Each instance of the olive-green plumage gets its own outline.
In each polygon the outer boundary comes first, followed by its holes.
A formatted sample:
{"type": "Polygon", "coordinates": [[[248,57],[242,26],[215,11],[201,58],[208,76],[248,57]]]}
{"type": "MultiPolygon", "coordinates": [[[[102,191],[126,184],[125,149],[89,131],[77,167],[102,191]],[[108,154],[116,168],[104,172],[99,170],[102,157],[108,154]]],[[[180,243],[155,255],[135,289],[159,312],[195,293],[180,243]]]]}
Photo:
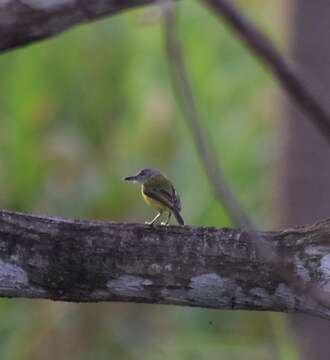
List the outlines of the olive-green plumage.
{"type": "Polygon", "coordinates": [[[153,224],[163,213],[167,213],[167,219],[165,223],[168,225],[172,212],[179,224],[184,225],[184,222],[180,214],[181,206],[180,198],[170,180],[168,179],[158,171],[153,169],[144,169],[134,176],[126,177],[125,180],[138,182],[141,186],[141,192],[144,199],[147,204],[157,210],[158,214],[149,224],[153,224]]]}

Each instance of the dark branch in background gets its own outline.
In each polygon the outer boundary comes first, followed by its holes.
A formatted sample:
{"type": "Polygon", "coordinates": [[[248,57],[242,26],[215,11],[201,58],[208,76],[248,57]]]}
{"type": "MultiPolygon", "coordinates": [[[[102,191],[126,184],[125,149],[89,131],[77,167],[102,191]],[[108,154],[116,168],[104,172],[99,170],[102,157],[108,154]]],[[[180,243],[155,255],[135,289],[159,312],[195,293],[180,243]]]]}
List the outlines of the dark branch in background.
{"type": "MultiPolygon", "coordinates": [[[[304,83],[284,59],[275,47],[271,43],[266,36],[235,7],[232,2],[225,0],[202,0],[216,13],[221,16],[240,37],[257,57],[267,65],[282,86],[301,109],[309,116],[311,121],[325,138],[330,145],[330,117],[327,111],[308,89],[304,83]]],[[[253,244],[259,252],[261,257],[273,264],[274,271],[284,279],[295,291],[308,293],[315,300],[324,306],[330,308],[330,298],[321,288],[316,285],[308,285],[300,278],[289,271],[284,271],[282,267],[282,258],[275,253],[271,254],[265,245],[260,244],[260,239],[253,237],[253,244]]]]}
{"type": "Polygon", "coordinates": [[[148,4],[152,4],[156,0],[73,0],[52,1],[48,0],[37,1],[27,0],[23,1],[11,0],[7,0],[4,2],[0,2],[0,53],[14,48],[24,46],[33,42],[57,35],[79,23],[89,22],[106,16],[113,15],[125,10],[148,4]]]}
{"type": "Polygon", "coordinates": [[[166,46],[170,68],[171,78],[174,89],[177,95],[176,98],[181,106],[185,119],[192,134],[200,160],[215,194],[219,201],[224,207],[233,223],[239,227],[247,229],[254,229],[253,224],[240,205],[229,185],[227,184],[219,164],[215,149],[211,140],[201,126],[202,121],[198,112],[186,69],[181,49],[176,33],[176,24],[175,13],[171,1],[165,0],[161,5],[164,11],[165,29],[165,36],[166,46]]]}
{"type": "MultiPolygon", "coordinates": [[[[95,0],[91,1],[81,0],[64,0],[59,2],[47,1],[24,1],[8,0],[0,4],[0,53],[32,42],[56,35],[80,23],[89,22],[108,15],[113,15],[125,10],[143,5],[156,3],[158,0],[95,0]]],[[[260,59],[270,68],[283,87],[305,113],[309,115],[311,120],[330,143],[330,118],[328,112],[308,89],[306,85],[290,67],[264,34],[257,29],[229,0],[202,0],[212,9],[224,19],[256,55],[260,59]]]]}
{"type": "MultiPolygon", "coordinates": [[[[157,0],[95,0],[91,1],[81,0],[65,0],[57,2],[47,0],[41,1],[26,1],[8,0],[0,4],[0,52],[23,46],[36,41],[53,36],[62,32],[77,24],[99,19],[108,15],[112,15],[128,9],[157,2],[157,0]]],[[[255,54],[264,62],[277,78],[282,86],[301,108],[310,116],[311,120],[330,143],[330,117],[327,111],[309,90],[307,86],[290,67],[264,34],[259,31],[229,0],[202,0],[212,9],[225,20],[255,54]]]]}
{"type": "Polygon", "coordinates": [[[240,227],[247,230],[251,248],[255,253],[259,261],[267,263],[273,268],[274,274],[276,274],[289,286],[298,293],[304,292],[310,296],[321,305],[330,309],[330,298],[319,288],[308,284],[301,278],[286,268],[283,256],[275,251],[272,247],[259,236],[256,229],[253,225],[248,216],[242,209],[226,182],[219,167],[215,150],[210,141],[203,130],[189,81],[187,72],[180,44],[177,36],[176,27],[176,16],[174,4],[171,0],[163,0],[162,3],[164,14],[165,23],[166,47],[170,66],[171,78],[179,101],[183,110],[185,118],[192,132],[198,153],[207,175],[208,179],[214,190],[220,203],[224,204],[233,222],[240,227]]]}
{"type": "MultiPolygon", "coordinates": [[[[57,2],[47,0],[41,1],[24,1],[8,0],[0,4],[0,52],[24,45],[59,33],[79,23],[90,21],[108,15],[115,14],[123,10],[141,5],[155,3],[151,0],[98,0],[92,1],[78,0],[74,1],[68,0],[57,2]]],[[[234,30],[238,32],[248,45],[269,67],[277,77],[282,85],[301,108],[310,115],[313,122],[329,141],[330,137],[330,126],[329,117],[326,111],[318,102],[270,43],[267,38],[256,29],[253,24],[248,22],[233,5],[225,0],[204,0],[229,23],[234,30]]],[[[217,163],[213,151],[208,149],[204,134],[195,138],[201,149],[201,155],[208,161],[209,176],[217,187],[233,200],[234,198],[221,180],[222,174],[217,164],[214,171],[213,165],[217,163]]],[[[286,282],[291,288],[307,290],[295,296],[307,298],[309,294],[318,295],[312,297],[319,300],[319,307],[323,303],[329,304],[328,287],[322,288],[323,283],[319,281],[314,282],[307,278],[303,282],[297,281],[297,285],[289,275],[291,281],[286,282]],[[325,290],[320,292],[319,288],[325,290]]],[[[31,279],[25,277],[28,275],[10,264],[15,263],[18,254],[14,255],[3,264],[0,276],[0,283],[5,284],[17,275],[23,283],[31,279]]],[[[191,126],[193,131],[199,119],[195,107],[187,76],[184,71],[181,85],[178,91],[188,91],[183,101],[184,105],[191,107],[192,113],[187,114],[193,119],[191,126]]],[[[249,220],[240,209],[238,203],[234,201],[231,205],[232,217],[237,209],[236,218],[247,229],[253,229],[249,220]]],[[[37,248],[30,248],[31,256],[24,259],[26,263],[33,268],[33,252],[37,248]]],[[[15,236],[10,235],[7,240],[13,251],[16,247],[15,236]]],[[[325,272],[329,269],[328,259],[325,254],[322,259],[325,265],[319,264],[325,272]]],[[[30,228],[26,222],[26,230],[36,231],[36,235],[40,240],[42,236],[33,226],[34,217],[30,228]]],[[[9,295],[14,294],[15,290],[4,285],[2,289],[9,295]]],[[[81,269],[77,279],[88,277],[85,268],[81,269]]],[[[71,250],[59,243],[54,253],[61,253],[61,247],[71,250]]],[[[53,254],[51,262],[57,265],[59,261],[53,254]]],[[[56,289],[59,281],[55,272],[53,277],[57,279],[53,284],[56,289]]],[[[256,239],[264,241],[260,234],[253,233],[256,239]]],[[[0,232],[0,237],[7,233],[4,227],[0,232]]],[[[60,270],[62,282],[66,282],[64,274],[60,270]]],[[[282,270],[282,278],[288,279],[286,272],[282,270]]],[[[259,257],[257,263],[263,263],[264,257],[259,257]]],[[[260,250],[259,241],[254,241],[257,245],[255,249],[260,250]]],[[[323,249],[314,249],[318,255],[323,249]]],[[[25,296],[28,296],[29,289],[25,289],[25,296]]],[[[267,254],[273,260],[278,258],[267,254]]],[[[311,259],[316,254],[312,252],[310,255],[311,259]]],[[[288,268],[292,268],[295,258],[288,268]]],[[[52,279],[50,272],[47,281],[52,279]]],[[[268,243],[268,248],[272,249],[272,245],[268,243]]],[[[1,213],[6,217],[9,213],[1,213]]],[[[329,274],[323,278],[328,280],[329,274]]],[[[87,237],[84,232],[81,237],[87,237]]],[[[68,277],[71,271],[67,269],[68,277]]],[[[22,233],[20,238],[25,239],[22,233]]],[[[58,270],[56,265],[53,270],[58,270]]],[[[173,70],[176,76],[177,70],[173,70]]],[[[46,232],[46,238],[50,235],[46,232]]],[[[269,262],[268,266],[274,265],[269,262]]],[[[278,276],[281,272],[276,271],[278,276]]],[[[18,234],[20,229],[16,228],[18,234]]],[[[71,261],[71,256],[67,254],[71,261]]],[[[31,296],[36,296],[34,292],[31,296]]],[[[15,224],[19,227],[19,223],[15,224]]]]}
{"type": "Polygon", "coordinates": [[[326,108],[324,108],[318,100],[308,89],[307,84],[304,83],[284,59],[275,47],[271,43],[266,36],[235,7],[231,1],[227,0],[201,0],[206,4],[217,14],[226,21],[229,25],[242,39],[252,52],[256,54],[257,58],[264,62],[273,73],[282,86],[301,109],[308,115],[315,126],[326,139],[330,144],[330,115],[326,108]]]}
{"type": "MultiPolygon", "coordinates": [[[[56,35],[80,23],[89,22],[107,16],[116,14],[122,11],[144,5],[155,3],[159,0],[95,0],[91,1],[81,0],[65,0],[57,2],[47,0],[41,1],[27,1],[8,0],[0,4],[0,53],[14,48],[24,46],[30,43],[56,35]]],[[[311,120],[330,143],[330,118],[328,112],[308,89],[306,85],[290,67],[264,34],[259,31],[229,0],[202,0],[229,24],[233,30],[237,32],[250,49],[267,65],[277,78],[282,86],[301,108],[310,116],[311,120]]]]}
{"type": "MultiPolygon", "coordinates": [[[[78,302],[117,301],[180,305],[232,310],[241,309],[304,313],[330,319],[330,310],[316,302],[305,293],[297,294],[274,273],[271,265],[258,260],[251,249],[249,237],[245,231],[230,229],[201,228],[174,226],[153,226],[62,219],[0,211],[0,296],[38,298],[78,302]]],[[[329,295],[330,287],[330,220],[315,225],[275,232],[264,232],[257,235],[289,259],[290,271],[296,273],[308,283],[320,285],[329,295]]]]}

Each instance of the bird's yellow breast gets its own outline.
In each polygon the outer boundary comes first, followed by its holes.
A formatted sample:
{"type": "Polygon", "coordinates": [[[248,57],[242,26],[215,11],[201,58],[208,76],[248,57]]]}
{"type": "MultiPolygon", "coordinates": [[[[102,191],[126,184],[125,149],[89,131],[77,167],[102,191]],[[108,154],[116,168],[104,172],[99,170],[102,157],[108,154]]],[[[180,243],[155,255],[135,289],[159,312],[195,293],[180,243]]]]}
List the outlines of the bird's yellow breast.
{"type": "Polygon", "coordinates": [[[145,202],[150,206],[159,212],[169,211],[168,210],[168,209],[165,205],[150,197],[145,194],[144,195],[143,189],[141,186],[141,192],[145,202]]]}

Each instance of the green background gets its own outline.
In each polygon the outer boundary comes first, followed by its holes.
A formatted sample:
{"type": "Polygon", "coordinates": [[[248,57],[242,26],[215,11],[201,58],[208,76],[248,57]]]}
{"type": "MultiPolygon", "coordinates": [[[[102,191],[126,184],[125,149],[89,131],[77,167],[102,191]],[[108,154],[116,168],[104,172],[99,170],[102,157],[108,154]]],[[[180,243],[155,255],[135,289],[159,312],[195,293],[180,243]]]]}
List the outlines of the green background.
{"type": "MultiPolygon", "coordinates": [[[[164,46],[162,25],[157,8],[146,8],[132,11],[88,25],[78,27],[54,39],[8,53],[0,57],[1,96],[0,101],[0,202],[2,208],[58,216],[141,222],[151,218],[155,214],[142,201],[137,187],[123,182],[122,177],[133,174],[142,167],[154,167],[163,171],[173,180],[181,196],[185,221],[191,225],[230,226],[230,221],[212,193],[198,158],[188,129],[173,96],[164,46]]],[[[286,317],[278,314],[216,311],[165,306],[122,304],[80,305],[31,300],[0,300],[0,359],[174,359],[286,359],[295,360],[300,358],[286,317]]],[[[270,75],[225,26],[198,2],[186,1],[179,5],[179,32],[203,124],[215,144],[224,173],[244,207],[262,229],[272,225],[271,201],[277,122],[278,90],[270,75]]],[[[284,52],[286,35],[283,31],[282,10],[276,1],[249,0],[238,2],[248,14],[284,52]]]]}

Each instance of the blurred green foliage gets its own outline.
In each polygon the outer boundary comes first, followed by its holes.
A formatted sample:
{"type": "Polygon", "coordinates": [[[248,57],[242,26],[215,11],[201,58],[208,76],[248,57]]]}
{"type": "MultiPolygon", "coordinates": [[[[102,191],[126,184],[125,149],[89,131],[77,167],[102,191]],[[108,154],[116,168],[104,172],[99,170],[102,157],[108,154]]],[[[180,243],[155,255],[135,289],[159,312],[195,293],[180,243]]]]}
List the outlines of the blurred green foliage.
{"type": "MultiPolygon", "coordinates": [[[[136,187],[122,182],[121,178],[147,166],[160,168],[174,181],[181,195],[185,222],[195,225],[228,226],[230,222],[221,206],[213,196],[191,140],[190,134],[178,109],[171,89],[163,42],[163,31],[156,7],[133,11],[89,25],[78,27],[54,39],[0,56],[1,95],[0,101],[0,199],[2,207],[14,210],[29,211],[51,215],[141,222],[154,215],[143,203],[136,187]]],[[[121,304],[88,305],[56,304],[44,301],[0,300],[0,359],[8,360],[43,359],[144,359],[149,360],[178,359],[276,359],[295,360],[299,358],[284,317],[254,313],[214,311],[164,306],[121,304]]],[[[267,215],[268,170],[272,165],[270,138],[276,100],[273,84],[266,72],[218,19],[196,2],[185,2],[179,5],[180,36],[182,40],[195,94],[203,119],[203,124],[215,143],[224,172],[245,208],[259,224],[266,224],[267,215]]],[[[279,36],[279,21],[269,21],[268,13],[277,14],[277,1],[262,3],[250,0],[241,3],[253,18],[272,36],[279,36]]]]}

